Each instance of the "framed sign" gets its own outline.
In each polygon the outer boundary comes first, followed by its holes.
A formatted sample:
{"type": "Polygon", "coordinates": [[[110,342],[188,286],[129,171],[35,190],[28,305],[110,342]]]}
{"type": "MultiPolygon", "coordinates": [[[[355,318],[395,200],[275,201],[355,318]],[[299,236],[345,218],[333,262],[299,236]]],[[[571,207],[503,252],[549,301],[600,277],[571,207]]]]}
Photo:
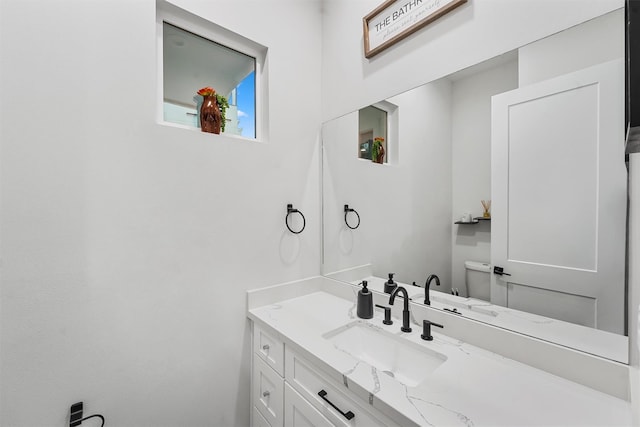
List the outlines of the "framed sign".
{"type": "Polygon", "coordinates": [[[403,39],[467,1],[468,0],[388,0],[363,18],[364,34],[364,43],[365,57],[370,58],[390,46],[403,39]]]}

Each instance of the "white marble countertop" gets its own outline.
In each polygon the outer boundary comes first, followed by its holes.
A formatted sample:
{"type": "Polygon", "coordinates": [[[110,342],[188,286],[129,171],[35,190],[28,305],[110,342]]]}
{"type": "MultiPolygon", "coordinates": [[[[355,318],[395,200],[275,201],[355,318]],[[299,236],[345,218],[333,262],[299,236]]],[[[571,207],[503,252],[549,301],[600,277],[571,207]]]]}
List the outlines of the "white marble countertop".
{"type": "MultiPolygon", "coordinates": [[[[432,284],[430,294],[431,306],[440,309],[451,309],[455,308],[466,317],[499,327],[517,331],[520,333],[564,345],[584,352],[624,363],[628,363],[628,350],[629,342],[626,336],[537,315],[492,304],[482,300],[452,295],[438,291],[432,284]]],[[[386,279],[373,276],[368,276],[356,281],[351,281],[352,284],[358,284],[363,280],[367,280],[369,288],[379,292],[383,292],[386,279]]],[[[421,303],[424,299],[424,288],[400,283],[398,284],[405,287],[411,299],[421,303]]]]}
{"type": "Polygon", "coordinates": [[[249,310],[248,315],[255,323],[272,328],[305,357],[318,366],[330,377],[342,384],[345,377],[350,390],[360,397],[365,406],[373,394],[372,405],[395,419],[402,425],[408,425],[408,421],[424,426],[632,426],[631,404],[625,401],[454,339],[433,330],[434,341],[421,340],[422,326],[413,325],[411,334],[399,331],[401,320],[394,318],[394,325],[382,325],[382,310],[376,308],[374,318],[369,320],[358,319],[356,315],[356,288],[351,299],[344,299],[324,291],[320,291],[249,310]],[[397,335],[421,347],[445,355],[447,360],[439,366],[421,383],[414,387],[409,387],[369,365],[336,348],[324,335],[351,322],[362,322],[365,326],[397,335]]]}

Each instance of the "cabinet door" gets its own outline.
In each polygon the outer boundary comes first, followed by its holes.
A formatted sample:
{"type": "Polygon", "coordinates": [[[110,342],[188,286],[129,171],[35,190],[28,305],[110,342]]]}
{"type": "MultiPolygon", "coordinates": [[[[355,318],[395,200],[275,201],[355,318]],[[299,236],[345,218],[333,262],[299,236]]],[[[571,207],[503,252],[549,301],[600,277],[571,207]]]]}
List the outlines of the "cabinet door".
{"type": "Polygon", "coordinates": [[[258,410],[256,407],[253,407],[252,427],[271,427],[270,425],[258,410]]]}
{"type": "MultiPolygon", "coordinates": [[[[376,409],[372,407],[365,408],[356,402],[363,401],[342,385],[335,382],[324,375],[307,360],[302,358],[287,348],[285,354],[286,361],[285,366],[287,384],[289,384],[315,407],[324,416],[331,421],[333,425],[344,427],[380,427],[396,425],[393,421],[376,409]]],[[[407,426],[416,425],[408,419],[400,425],[407,426]]]]}
{"type": "Polygon", "coordinates": [[[333,427],[333,424],[326,418],[288,384],[285,383],[284,390],[285,397],[284,412],[284,427],[333,427]]]}
{"type": "Polygon", "coordinates": [[[282,376],[284,376],[284,342],[278,338],[276,334],[269,331],[267,331],[254,323],[253,345],[255,353],[272,368],[282,376]]]}
{"type": "Polygon", "coordinates": [[[260,358],[254,355],[253,360],[253,382],[252,389],[254,405],[272,427],[281,427],[283,423],[282,413],[283,409],[284,391],[284,380],[260,358]]]}

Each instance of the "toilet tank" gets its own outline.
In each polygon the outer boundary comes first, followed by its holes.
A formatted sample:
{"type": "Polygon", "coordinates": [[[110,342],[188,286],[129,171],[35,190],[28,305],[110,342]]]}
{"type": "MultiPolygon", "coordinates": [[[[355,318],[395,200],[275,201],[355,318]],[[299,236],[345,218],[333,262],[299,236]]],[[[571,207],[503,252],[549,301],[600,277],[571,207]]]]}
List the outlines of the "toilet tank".
{"type": "Polygon", "coordinates": [[[472,298],[482,299],[480,300],[490,301],[490,264],[476,261],[465,261],[465,278],[467,289],[467,295],[472,298]]]}

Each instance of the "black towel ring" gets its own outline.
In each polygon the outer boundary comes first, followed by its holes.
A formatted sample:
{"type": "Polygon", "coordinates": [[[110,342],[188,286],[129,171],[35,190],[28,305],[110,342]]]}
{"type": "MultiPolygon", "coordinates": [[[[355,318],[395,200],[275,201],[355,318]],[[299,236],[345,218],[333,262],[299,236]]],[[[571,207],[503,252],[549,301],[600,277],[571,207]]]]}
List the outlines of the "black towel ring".
{"type": "Polygon", "coordinates": [[[303,214],[299,210],[295,209],[294,209],[292,204],[287,204],[287,214],[285,218],[285,224],[289,231],[295,234],[299,234],[300,233],[305,229],[306,225],[306,220],[303,214]],[[297,231],[292,230],[288,223],[288,219],[290,214],[292,214],[293,213],[297,213],[301,216],[303,221],[303,225],[301,229],[297,231]]]}
{"type": "Polygon", "coordinates": [[[357,229],[360,225],[360,217],[358,213],[355,209],[349,208],[349,206],[348,205],[344,205],[344,212],[345,214],[344,219],[347,226],[351,229],[357,229]],[[347,220],[347,216],[349,212],[354,212],[356,215],[358,220],[357,224],[353,227],[349,224],[347,220]]]}

